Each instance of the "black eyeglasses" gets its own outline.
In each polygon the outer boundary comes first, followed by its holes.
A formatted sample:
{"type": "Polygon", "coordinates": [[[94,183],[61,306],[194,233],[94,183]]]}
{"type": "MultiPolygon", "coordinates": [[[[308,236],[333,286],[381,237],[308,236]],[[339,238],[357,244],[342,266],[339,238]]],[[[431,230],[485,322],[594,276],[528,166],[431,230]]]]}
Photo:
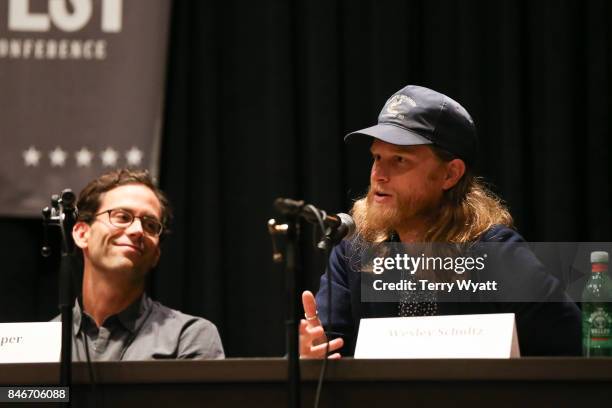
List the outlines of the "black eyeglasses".
{"type": "Polygon", "coordinates": [[[127,210],[119,208],[107,210],[94,215],[97,216],[107,213],[109,217],[110,224],[119,228],[127,228],[134,222],[135,218],[139,218],[144,232],[150,235],[160,236],[163,230],[163,226],[161,222],[154,217],[144,216],[136,216],[127,210]]]}

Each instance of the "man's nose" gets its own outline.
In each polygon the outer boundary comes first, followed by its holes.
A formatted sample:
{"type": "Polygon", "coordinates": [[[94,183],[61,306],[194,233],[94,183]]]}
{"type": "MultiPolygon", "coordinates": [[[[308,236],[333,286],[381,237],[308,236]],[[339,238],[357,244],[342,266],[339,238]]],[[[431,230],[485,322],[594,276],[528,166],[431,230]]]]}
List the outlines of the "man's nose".
{"type": "Polygon", "coordinates": [[[133,222],[130,224],[126,230],[127,235],[144,235],[144,232],[141,219],[139,218],[134,218],[133,222]]]}
{"type": "Polygon", "coordinates": [[[374,181],[381,183],[382,182],[387,182],[389,179],[388,175],[388,171],[384,165],[379,161],[375,161],[372,166],[371,175],[371,180],[374,181]]]}

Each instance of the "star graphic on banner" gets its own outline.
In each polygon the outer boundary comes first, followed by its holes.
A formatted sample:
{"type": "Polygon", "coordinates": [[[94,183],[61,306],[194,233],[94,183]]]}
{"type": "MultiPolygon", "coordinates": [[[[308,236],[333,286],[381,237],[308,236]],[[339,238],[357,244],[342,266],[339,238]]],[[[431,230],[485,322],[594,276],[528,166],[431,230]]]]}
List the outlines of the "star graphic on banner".
{"type": "Polygon", "coordinates": [[[30,146],[27,150],[23,151],[22,155],[24,160],[25,165],[29,167],[34,167],[38,166],[41,155],[41,152],[34,147],[35,146],[30,146]]]}
{"type": "Polygon", "coordinates": [[[93,157],[93,153],[85,147],[82,147],[80,150],[75,153],[76,160],[77,164],[77,166],[82,167],[89,167],[91,163],[93,157]]]}
{"type": "Polygon", "coordinates": [[[49,158],[51,162],[51,166],[56,167],[63,167],[67,157],[67,153],[59,147],[57,147],[49,153],[49,158]]]}
{"type": "Polygon", "coordinates": [[[143,152],[141,150],[136,147],[132,147],[131,149],[126,152],[125,156],[127,160],[129,166],[137,166],[141,164],[143,156],[143,152]]]}
{"type": "Polygon", "coordinates": [[[102,162],[105,167],[109,167],[116,166],[118,158],[118,152],[110,147],[107,147],[101,154],[101,156],[102,162]]]}

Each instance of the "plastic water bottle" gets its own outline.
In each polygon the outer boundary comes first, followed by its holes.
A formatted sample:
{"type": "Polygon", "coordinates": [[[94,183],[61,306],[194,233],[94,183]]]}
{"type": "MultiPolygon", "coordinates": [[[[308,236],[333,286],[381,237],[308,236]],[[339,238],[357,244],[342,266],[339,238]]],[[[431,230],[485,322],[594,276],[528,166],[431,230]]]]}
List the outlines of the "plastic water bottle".
{"type": "Polygon", "coordinates": [[[592,273],[583,291],[582,298],[582,333],[583,355],[587,357],[606,356],[612,356],[612,281],[608,275],[608,266],[609,256],[607,252],[601,251],[596,251],[591,253],[591,257],[592,273]]]}

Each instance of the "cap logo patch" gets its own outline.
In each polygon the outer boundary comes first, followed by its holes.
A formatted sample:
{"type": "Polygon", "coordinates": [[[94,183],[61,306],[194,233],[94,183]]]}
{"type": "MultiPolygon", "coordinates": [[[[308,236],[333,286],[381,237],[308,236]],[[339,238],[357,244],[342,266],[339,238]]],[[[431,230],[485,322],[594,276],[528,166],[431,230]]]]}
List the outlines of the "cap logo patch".
{"type": "Polygon", "coordinates": [[[397,118],[401,120],[406,119],[402,112],[406,112],[412,107],[416,107],[417,105],[413,99],[408,96],[401,94],[397,95],[394,95],[389,101],[386,107],[386,114],[397,118]]]}

